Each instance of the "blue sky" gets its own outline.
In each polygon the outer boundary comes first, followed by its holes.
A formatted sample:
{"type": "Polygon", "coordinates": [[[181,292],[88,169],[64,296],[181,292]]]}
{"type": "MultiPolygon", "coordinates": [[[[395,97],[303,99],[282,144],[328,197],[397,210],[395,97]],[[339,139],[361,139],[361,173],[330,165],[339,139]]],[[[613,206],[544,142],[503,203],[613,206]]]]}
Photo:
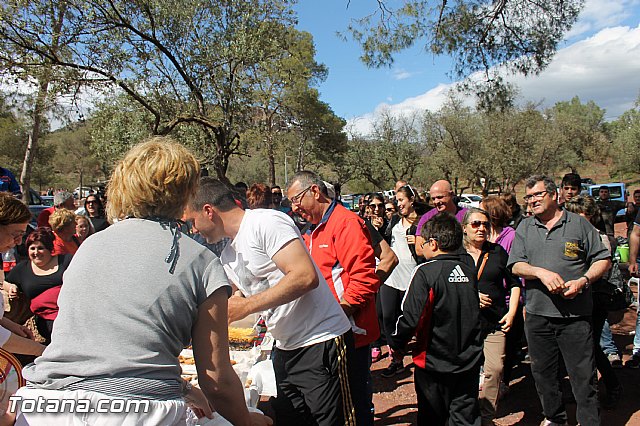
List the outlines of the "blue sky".
{"type": "MultiPolygon", "coordinates": [[[[319,87],[322,100],[330,104],[336,114],[355,123],[356,130],[365,132],[377,111],[388,109],[397,114],[406,113],[426,108],[436,110],[442,104],[446,91],[454,81],[447,74],[453,66],[449,57],[435,57],[418,46],[397,55],[391,68],[369,69],[359,61],[360,48],[353,40],[342,41],[335,32],[345,30],[351,18],[360,17],[375,10],[376,2],[372,0],[352,0],[347,8],[348,0],[301,0],[297,7],[299,21],[298,28],[310,32],[314,37],[317,61],[329,66],[329,77],[319,87]]],[[[614,119],[632,106],[640,90],[640,0],[587,0],[579,19],[561,46],[548,69],[539,76],[531,78],[516,77],[511,80],[520,87],[523,100],[539,102],[545,107],[578,95],[583,102],[592,100],[607,110],[607,119],[614,119]]]]}

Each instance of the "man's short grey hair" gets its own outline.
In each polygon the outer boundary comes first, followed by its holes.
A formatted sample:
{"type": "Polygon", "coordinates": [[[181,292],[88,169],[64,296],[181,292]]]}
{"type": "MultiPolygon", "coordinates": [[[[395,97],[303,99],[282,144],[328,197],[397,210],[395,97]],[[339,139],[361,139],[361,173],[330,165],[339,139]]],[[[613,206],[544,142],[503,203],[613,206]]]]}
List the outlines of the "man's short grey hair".
{"type": "Polygon", "coordinates": [[[537,183],[542,181],[544,184],[546,192],[550,194],[555,194],[557,191],[557,186],[552,178],[545,175],[531,175],[525,182],[525,188],[529,189],[533,188],[537,183]]]}
{"type": "Polygon", "coordinates": [[[54,196],[53,203],[55,207],[59,207],[69,199],[73,198],[73,194],[67,191],[60,191],[54,194],[54,196]]]}
{"type": "Polygon", "coordinates": [[[312,185],[317,185],[322,193],[326,196],[328,195],[327,187],[324,182],[316,173],[309,171],[300,171],[296,172],[289,182],[287,186],[287,191],[295,182],[299,182],[302,188],[310,187],[312,185]]]}

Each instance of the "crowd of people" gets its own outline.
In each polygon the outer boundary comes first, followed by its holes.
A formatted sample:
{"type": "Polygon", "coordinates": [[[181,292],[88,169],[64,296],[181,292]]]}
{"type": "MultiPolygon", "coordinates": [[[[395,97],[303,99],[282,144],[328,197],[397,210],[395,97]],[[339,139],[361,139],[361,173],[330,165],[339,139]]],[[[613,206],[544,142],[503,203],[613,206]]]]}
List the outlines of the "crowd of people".
{"type": "MultiPolygon", "coordinates": [[[[340,189],[309,170],[297,172],[283,188],[259,183],[230,185],[201,174],[200,165],[189,150],[167,137],[157,137],[133,147],[115,167],[105,195],[91,194],[77,206],[70,192],[55,192],[54,206],[40,213],[35,230],[27,230],[31,217],[25,206],[11,195],[0,193],[0,251],[22,244],[27,257],[3,277],[8,306],[26,301],[44,345],[35,342],[32,330],[7,318],[0,318],[0,345],[9,352],[39,356],[21,371],[28,384],[16,390],[21,400],[86,401],[93,408],[104,399],[148,400],[149,412],[41,412],[9,409],[0,422],[22,424],[185,424],[190,413],[210,418],[215,410],[235,425],[269,425],[273,420],[246,408],[241,382],[230,365],[227,323],[260,314],[275,343],[271,354],[278,392],[272,405],[277,425],[374,425],[372,364],[387,356],[391,359],[381,376],[391,379],[405,370],[404,356],[412,352],[419,425],[494,425],[500,400],[508,394],[513,367],[522,359],[526,347],[546,426],[567,424],[561,382],[567,375],[577,407],[576,418],[582,426],[600,425],[601,410],[614,408],[624,393],[614,369],[623,365],[604,350],[610,333],[607,310],[593,300],[616,268],[613,222],[620,205],[609,200],[607,187],[600,189],[598,200],[580,194],[581,177],[569,172],[558,186],[549,176],[535,175],[525,181],[524,209],[513,194],[486,196],[478,207],[459,207],[450,181],[438,180],[423,194],[407,181],[398,181],[392,198],[375,192],[360,197],[357,211],[350,211],[340,202],[340,189]],[[191,344],[198,373],[198,387],[181,380],[178,353],[191,344]],[[606,392],[598,395],[597,370],[601,374],[606,392]]],[[[626,208],[630,223],[630,273],[636,275],[640,233],[640,189],[626,208]]],[[[640,360],[639,333],[628,367],[637,368],[640,360]]]]}

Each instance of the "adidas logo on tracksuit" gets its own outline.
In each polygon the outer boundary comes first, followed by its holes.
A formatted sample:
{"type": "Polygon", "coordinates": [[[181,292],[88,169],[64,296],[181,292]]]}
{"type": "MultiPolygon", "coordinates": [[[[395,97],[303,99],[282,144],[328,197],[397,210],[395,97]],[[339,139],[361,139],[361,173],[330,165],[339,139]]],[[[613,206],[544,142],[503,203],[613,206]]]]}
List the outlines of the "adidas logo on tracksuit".
{"type": "Polygon", "coordinates": [[[470,281],[469,279],[464,273],[459,265],[457,265],[452,271],[449,276],[448,280],[449,282],[460,283],[467,283],[470,281]]]}

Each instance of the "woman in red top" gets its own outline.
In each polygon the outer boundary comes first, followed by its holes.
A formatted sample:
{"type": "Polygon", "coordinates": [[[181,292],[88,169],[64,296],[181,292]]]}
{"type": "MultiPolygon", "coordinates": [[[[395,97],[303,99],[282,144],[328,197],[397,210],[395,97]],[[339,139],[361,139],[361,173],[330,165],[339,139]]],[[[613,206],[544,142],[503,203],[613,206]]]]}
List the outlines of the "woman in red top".
{"type": "Polygon", "coordinates": [[[67,209],[57,209],[50,217],[49,222],[55,235],[55,239],[53,243],[53,250],[55,254],[75,254],[79,246],[80,242],[75,236],[76,228],[75,213],[67,209]]]}

